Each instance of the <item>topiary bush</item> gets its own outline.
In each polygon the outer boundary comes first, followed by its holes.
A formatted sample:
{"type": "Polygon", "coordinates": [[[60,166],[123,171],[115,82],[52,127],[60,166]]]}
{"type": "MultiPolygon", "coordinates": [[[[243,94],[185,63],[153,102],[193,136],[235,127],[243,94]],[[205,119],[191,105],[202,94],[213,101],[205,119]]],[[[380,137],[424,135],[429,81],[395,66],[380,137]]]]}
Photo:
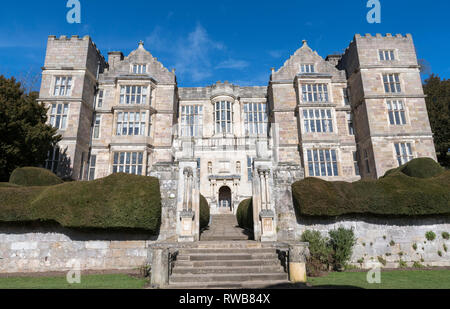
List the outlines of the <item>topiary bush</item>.
{"type": "Polygon", "coordinates": [[[254,225],[253,222],[253,207],[252,198],[244,200],[240,203],[237,210],[237,214],[236,214],[239,227],[251,230],[253,230],[254,225]]]}
{"type": "Polygon", "coordinates": [[[161,221],[161,202],[159,181],[157,178],[131,175],[121,173],[112,175],[102,179],[98,179],[91,182],[76,182],[64,183],[56,186],[38,187],[0,187],[0,222],[28,222],[32,221],[51,222],[58,222],[62,227],[84,229],[129,229],[144,230],[153,235],[158,234],[161,221]]]}
{"type": "Polygon", "coordinates": [[[296,182],[292,186],[293,199],[296,213],[301,216],[325,216],[323,217],[361,214],[411,216],[440,215],[450,215],[450,171],[445,171],[433,160],[424,158],[414,160],[395,170],[388,172],[386,176],[377,180],[362,180],[354,183],[340,182],[329,182],[316,178],[309,178],[296,182]],[[411,177],[404,172],[419,177],[411,177]],[[435,175],[430,178],[423,178],[430,175],[435,175]]]}
{"type": "Polygon", "coordinates": [[[206,228],[209,224],[210,220],[210,208],[208,203],[206,199],[203,195],[200,195],[200,228],[202,229],[206,228]]]}
{"type": "Polygon", "coordinates": [[[337,230],[333,230],[329,232],[330,238],[330,244],[333,250],[333,261],[335,270],[343,270],[352,256],[353,246],[355,245],[356,241],[353,230],[351,229],[346,229],[340,226],[337,230]]]}
{"type": "Polygon", "coordinates": [[[306,267],[308,276],[315,277],[320,276],[324,272],[328,271],[329,267],[332,263],[332,248],[329,246],[327,238],[322,236],[319,231],[313,231],[307,230],[303,232],[301,238],[301,242],[309,242],[309,247],[310,255],[307,261],[306,267]]]}
{"type": "Polygon", "coordinates": [[[17,185],[26,186],[48,186],[57,185],[63,183],[63,181],[53,173],[47,169],[32,167],[25,167],[21,168],[18,168],[13,171],[9,179],[9,183],[17,185]]]}

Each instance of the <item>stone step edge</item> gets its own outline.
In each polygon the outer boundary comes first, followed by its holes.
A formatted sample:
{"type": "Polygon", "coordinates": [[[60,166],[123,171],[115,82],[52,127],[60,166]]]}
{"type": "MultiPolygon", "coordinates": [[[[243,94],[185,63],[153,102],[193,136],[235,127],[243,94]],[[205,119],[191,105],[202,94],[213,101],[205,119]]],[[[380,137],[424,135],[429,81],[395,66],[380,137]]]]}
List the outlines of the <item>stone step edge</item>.
{"type": "Polygon", "coordinates": [[[172,289],[170,288],[179,289],[247,289],[258,288],[262,289],[268,287],[279,284],[285,284],[290,283],[289,280],[275,280],[271,281],[246,281],[239,283],[234,282],[230,281],[230,282],[223,281],[203,283],[201,282],[195,282],[186,284],[186,282],[169,282],[169,285],[165,288],[172,289]]]}
{"type": "MultiPolygon", "coordinates": [[[[172,274],[169,279],[178,278],[188,278],[192,277],[194,280],[195,278],[194,282],[198,280],[200,276],[201,277],[241,277],[247,274],[242,274],[238,273],[238,274],[233,273],[231,274],[172,274]]],[[[275,276],[286,275],[286,278],[288,274],[283,272],[284,273],[276,272],[268,272],[266,273],[262,273],[256,274],[252,273],[248,273],[248,275],[255,276],[275,276]]]]}

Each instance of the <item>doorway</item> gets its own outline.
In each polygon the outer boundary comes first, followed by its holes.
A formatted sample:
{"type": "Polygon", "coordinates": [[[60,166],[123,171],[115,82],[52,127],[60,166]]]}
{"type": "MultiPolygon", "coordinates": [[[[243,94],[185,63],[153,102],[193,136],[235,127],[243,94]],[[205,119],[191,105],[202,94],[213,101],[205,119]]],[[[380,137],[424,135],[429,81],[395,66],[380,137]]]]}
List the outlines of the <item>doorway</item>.
{"type": "Polygon", "coordinates": [[[219,193],[219,205],[218,205],[220,214],[221,213],[232,213],[232,194],[231,190],[228,186],[224,186],[220,188],[219,193]]]}

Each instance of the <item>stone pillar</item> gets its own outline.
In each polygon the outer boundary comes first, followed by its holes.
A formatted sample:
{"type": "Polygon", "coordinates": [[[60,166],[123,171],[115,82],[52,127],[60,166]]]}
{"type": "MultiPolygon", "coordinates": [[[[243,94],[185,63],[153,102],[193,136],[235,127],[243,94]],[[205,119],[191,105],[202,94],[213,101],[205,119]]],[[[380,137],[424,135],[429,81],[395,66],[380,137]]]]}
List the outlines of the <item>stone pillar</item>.
{"type": "Polygon", "coordinates": [[[178,177],[177,164],[169,162],[165,163],[160,162],[153,165],[150,171],[150,176],[155,177],[159,179],[160,186],[162,210],[161,211],[161,226],[158,241],[164,241],[168,239],[175,238],[177,226],[177,203],[178,177]]]}
{"type": "Polygon", "coordinates": [[[280,163],[273,169],[273,184],[271,187],[273,207],[277,215],[277,240],[290,242],[295,241],[296,237],[297,222],[292,195],[292,184],[296,181],[300,180],[304,178],[304,171],[301,166],[293,163],[280,163]]]}
{"type": "Polygon", "coordinates": [[[161,288],[169,285],[169,249],[165,248],[153,248],[152,251],[151,281],[152,286],[161,288]]]}
{"type": "Polygon", "coordinates": [[[307,281],[306,268],[306,262],[309,255],[309,243],[296,243],[294,244],[290,244],[289,249],[289,280],[294,283],[300,283],[298,282],[304,283],[307,281]]]}
{"type": "Polygon", "coordinates": [[[178,218],[177,233],[179,242],[189,242],[198,241],[200,233],[199,218],[200,205],[199,176],[199,172],[197,168],[197,161],[194,159],[181,159],[178,161],[179,167],[179,177],[183,180],[179,182],[178,187],[179,197],[178,195],[177,220],[178,218]]]}

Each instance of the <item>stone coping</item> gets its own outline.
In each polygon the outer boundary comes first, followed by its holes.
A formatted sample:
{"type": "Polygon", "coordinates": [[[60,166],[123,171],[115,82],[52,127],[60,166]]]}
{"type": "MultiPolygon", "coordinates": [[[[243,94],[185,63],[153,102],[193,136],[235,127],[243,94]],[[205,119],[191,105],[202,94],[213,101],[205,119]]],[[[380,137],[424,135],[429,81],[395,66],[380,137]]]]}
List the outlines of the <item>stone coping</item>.
{"type": "Polygon", "coordinates": [[[267,242],[245,241],[201,241],[197,242],[189,243],[167,242],[150,243],[148,246],[149,249],[186,249],[207,247],[211,249],[218,248],[258,248],[271,248],[283,250],[287,250],[293,245],[297,246],[301,246],[301,245],[309,247],[309,243],[301,242],[267,242]]]}

